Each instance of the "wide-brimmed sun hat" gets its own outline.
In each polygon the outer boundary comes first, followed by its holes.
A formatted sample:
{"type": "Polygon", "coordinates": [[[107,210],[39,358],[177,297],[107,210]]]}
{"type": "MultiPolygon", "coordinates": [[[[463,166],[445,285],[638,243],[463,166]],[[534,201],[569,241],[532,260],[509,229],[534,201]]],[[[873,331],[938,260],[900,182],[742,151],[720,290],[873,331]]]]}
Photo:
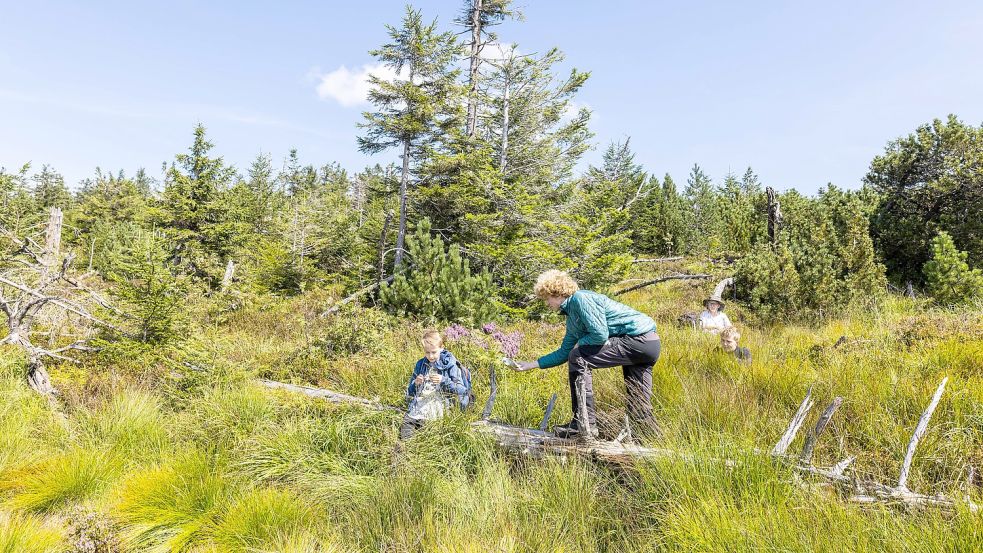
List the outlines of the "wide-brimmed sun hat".
{"type": "Polygon", "coordinates": [[[712,301],[718,303],[720,307],[718,308],[722,311],[725,307],[725,303],[719,295],[712,295],[703,301],[703,306],[708,309],[708,303],[712,301]]]}

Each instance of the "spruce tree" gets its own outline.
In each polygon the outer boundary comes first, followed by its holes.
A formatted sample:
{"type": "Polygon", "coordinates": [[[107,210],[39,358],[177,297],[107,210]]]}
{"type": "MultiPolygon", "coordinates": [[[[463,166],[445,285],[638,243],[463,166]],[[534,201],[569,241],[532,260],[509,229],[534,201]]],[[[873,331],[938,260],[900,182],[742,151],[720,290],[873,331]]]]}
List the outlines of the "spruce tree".
{"type": "Polygon", "coordinates": [[[214,145],[207,140],[205,127],[199,123],[194,130],[194,141],[188,153],[176,155],[176,163],[169,168],[162,203],[163,213],[162,222],[168,227],[167,232],[174,250],[174,258],[192,274],[200,278],[217,279],[224,268],[224,255],[228,253],[228,237],[219,227],[223,222],[224,206],[220,205],[221,195],[231,184],[235,176],[234,168],[226,166],[222,158],[208,156],[214,145]]]}
{"type": "Polygon", "coordinates": [[[390,82],[371,75],[370,99],[377,111],[364,113],[365,122],[359,125],[367,131],[358,140],[360,151],[373,154],[397,146],[401,147],[400,200],[399,228],[397,234],[395,266],[399,267],[402,263],[407,222],[407,203],[412,168],[425,154],[428,143],[457,124],[460,109],[456,102],[461,93],[456,81],[459,71],[452,68],[460,49],[452,32],[437,32],[436,21],[424,25],[420,12],[407,6],[401,27],[386,26],[392,41],[370,53],[398,74],[390,82]]]}

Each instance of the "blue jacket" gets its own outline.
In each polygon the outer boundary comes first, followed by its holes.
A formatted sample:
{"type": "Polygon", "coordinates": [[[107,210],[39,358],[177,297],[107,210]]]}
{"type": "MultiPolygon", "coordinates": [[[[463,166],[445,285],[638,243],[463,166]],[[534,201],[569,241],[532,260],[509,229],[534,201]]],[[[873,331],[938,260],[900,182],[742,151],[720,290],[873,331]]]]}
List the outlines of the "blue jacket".
{"type": "MultiPolygon", "coordinates": [[[[441,350],[437,361],[432,364],[442,379],[438,388],[446,394],[457,396],[461,409],[467,408],[470,398],[470,391],[465,384],[457,360],[453,354],[446,350],[441,350]]],[[[408,400],[412,401],[417,393],[415,378],[420,375],[426,376],[431,367],[431,363],[424,357],[417,362],[410,378],[406,394],[408,400]]]]}
{"type": "Polygon", "coordinates": [[[560,309],[566,316],[566,332],[559,348],[555,351],[539,358],[538,362],[541,368],[558,366],[566,362],[571,351],[578,345],[603,345],[610,336],[635,336],[645,334],[656,330],[656,324],[651,318],[630,307],[615,301],[604,295],[585,290],[578,290],[561,304],[560,309]]]}

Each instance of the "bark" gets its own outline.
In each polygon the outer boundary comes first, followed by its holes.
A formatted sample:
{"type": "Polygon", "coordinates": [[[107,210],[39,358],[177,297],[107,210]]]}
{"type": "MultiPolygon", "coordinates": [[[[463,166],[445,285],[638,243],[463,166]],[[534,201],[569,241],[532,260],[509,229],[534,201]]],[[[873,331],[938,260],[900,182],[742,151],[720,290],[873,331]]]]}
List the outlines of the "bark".
{"type": "Polygon", "coordinates": [[[397,236],[394,269],[398,269],[402,266],[406,228],[406,221],[407,193],[409,173],[410,141],[404,139],[404,144],[402,160],[402,167],[400,183],[400,207],[399,226],[397,236]]]}
{"type": "Polygon", "coordinates": [[[379,262],[378,265],[378,274],[377,283],[381,282],[385,275],[385,265],[386,239],[391,221],[392,217],[392,212],[387,210],[381,233],[380,234],[378,253],[379,262]]]}
{"type": "Polygon", "coordinates": [[[469,139],[473,139],[476,135],[478,104],[477,96],[478,80],[478,70],[480,61],[482,23],[481,17],[483,0],[473,0],[470,16],[471,37],[469,79],[467,122],[467,134],[469,139]]]}
{"type": "Polygon", "coordinates": [[[503,108],[500,153],[500,171],[504,177],[506,172],[507,164],[508,138],[509,133],[510,117],[509,111],[510,103],[510,78],[507,72],[504,80],[503,103],[503,108]]]}

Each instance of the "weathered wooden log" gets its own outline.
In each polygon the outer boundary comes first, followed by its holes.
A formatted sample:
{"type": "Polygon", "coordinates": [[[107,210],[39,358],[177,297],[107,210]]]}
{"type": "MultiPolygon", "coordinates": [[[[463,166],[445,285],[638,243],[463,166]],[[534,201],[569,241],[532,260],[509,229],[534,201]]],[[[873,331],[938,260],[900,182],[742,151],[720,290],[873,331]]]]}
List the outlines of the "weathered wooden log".
{"type": "Polygon", "coordinates": [[[792,419],[784,434],[771,451],[771,455],[776,456],[784,455],[787,449],[795,437],[809,411],[813,405],[811,398],[812,387],[810,387],[805,398],[799,407],[792,419]]]}
{"type": "Polygon", "coordinates": [[[706,274],[674,274],[664,276],[649,280],[643,282],[615,292],[611,295],[617,296],[646,287],[655,284],[672,280],[704,280],[712,278],[712,275],[706,274]]]}
{"type": "Polygon", "coordinates": [[[842,397],[836,397],[830,405],[823,412],[813,430],[807,435],[800,457],[800,462],[804,464],[810,464],[814,448],[818,438],[825,429],[831,419],[844,400],[842,397]]]}
{"type": "Polygon", "coordinates": [[[478,421],[472,424],[472,428],[481,433],[492,436],[501,447],[536,458],[542,458],[550,455],[569,456],[583,456],[600,460],[623,463],[644,459],[652,459],[671,457],[690,458],[685,454],[668,449],[646,447],[603,440],[596,440],[589,443],[578,439],[559,438],[554,434],[539,430],[515,426],[489,421],[478,421]]]}
{"type": "Polygon", "coordinates": [[[645,258],[635,259],[631,262],[634,264],[643,263],[661,263],[677,261],[684,259],[684,256],[675,256],[673,257],[651,258],[645,258]]]}
{"type": "Polygon", "coordinates": [[[382,283],[391,283],[395,276],[389,276],[389,277],[362,288],[337,302],[321,314],[321,318],[326,317],[340,310],[345,305],[381,286],[382,283]]]}
{"type": "Polygon", "coordinates": [[[923,413],[909,442],[904,461],[901,470],[897,487],[900,490],[907,490],[907,481],[917,444],[921,437],[925,432],[932,415],[937,406],[949,377],[945,376],[939,385],[929,405],[923,413]]]}
{"type": "Polygon", "coordinates": [[[325,389],[308,386],[290,384],[264,379],[259,379],[258,383],[268,388],[286,390],[291,392],[300,393],[315,398],[323,399],[332,403],[345,404],[351,404],[377,411],[401,411],[402,409],[376,401],[341,393],[335,392],[325,389]]]}

